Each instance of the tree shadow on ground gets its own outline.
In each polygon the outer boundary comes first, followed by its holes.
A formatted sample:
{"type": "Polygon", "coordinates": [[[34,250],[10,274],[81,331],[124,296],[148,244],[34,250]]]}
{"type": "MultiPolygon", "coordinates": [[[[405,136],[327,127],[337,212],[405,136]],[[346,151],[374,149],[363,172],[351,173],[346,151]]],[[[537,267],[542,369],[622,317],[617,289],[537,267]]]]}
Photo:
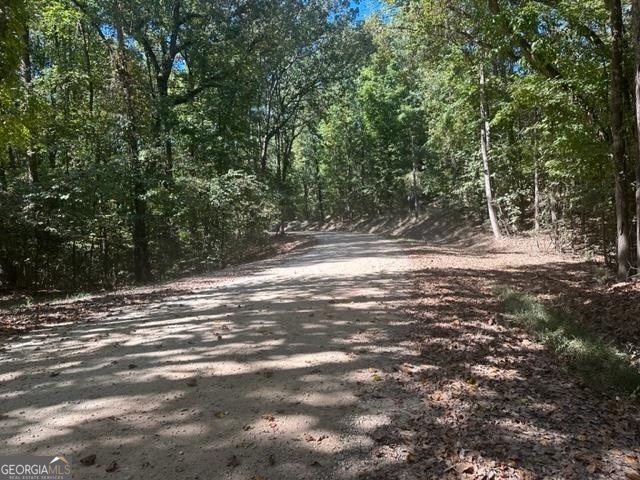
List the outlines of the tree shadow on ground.
{"type": "Polygon", "coordinates": [[[74,460],[75,479],[124,478],[218,478],[243,479],[338,478],[507,478],[525,473],[534,478],[606,478],[621,472],[614,459],[638,446],[638,424],[619,403],[604,400],[577,384],[549,355],[520,331],[509,329],[494,320],[495,302],[484,291],[487,282],[525,281],[525,271],[424,269],[411,279],[399,264],[404,256],[402,244],[373,237],[325,234],[317,248],[283,262],[269,262],[262,271],[146,304],[132,305],[79,324],[58,325],[33,332],[8,346],[0,357],[1,443],[6,455],[68,453],[74,460]],[[416,278],[425,289],[419,294],[429,301],[410,318],[398,309],[409,305],[416,278]],[[350,269],[353,260],[378,266],[364,273],[350,269]],[[77,460],[95,453],[96,464],[82,467],[77,460]],[[114,474],[105,470],[116,462],[114,474]]]}
{"type": "Polygon", "coordinates": [[[414,302],[413,314],[421,319],[416,337],[422,346],[420,359],[415,368],[429,368],[406,379],[422,397],[424,405],[416,420],[418,434],[416,457],[430,459],[411,469],[420,471],[424,478],[623,478],[626,461],[636,458],[640,437],[640,417],[636,406],[596,392],[595,386],[582,383],[569,373],[564,365],[531,339],[524,331],[504,322],[500,315],[497,300],[491,293],[493,287],[502,286],[539,294],[556,307],[567,307],[584,301],[587,296],[597,305],[602,299],[596,297],[607,293],[591,291],[588,296],[583,288],[591,278],[590,265],[565,263],[514,264],[501,268],[491,268],[492,256],[479,255],[474,263],[459,263],[453,266],[439,260],[451,256],[451,252],[428,251],[425,261],[423,246],[413,250],[429,266],[416,272],[416,285],[421,300],[414,302]]]}
{"type": "Polygon", "coordinates": [[[398,245],[368,237],[367,241],[330,242],[291,262],[269,262],[264,270],[187,293],[172,291],[173,296],[148,303],[133,301],[108,314],[39,329],[7,345],[0,361],[1,395],[3,406],[0,441],[6,454],[65,453],[76,459],[74,478],[111,478],[106,468],[116,462],[118,475],[127,478],[253,478],[259,474],[269,478],[309,478],[309,474],[337,478],[358,467],[352,460],[364,462],[370,447],[369,426],[390,421],[391,413],[372,413],[362,398],[369,384],[381,382],[374,375],[388,368],[389,360],[407,349],[407,322],[389,309],[390,304],[403,301],[406,282],[395,273],[374,270],[374,274],[341,273],[335,257],[372,263],[397,254],[398,245]],[[76,460],[91,454],[96,454],[96,465],[83,467],[76,460]],[[332,276],[316,272],[318,264],[333,271],[332,276]]]}

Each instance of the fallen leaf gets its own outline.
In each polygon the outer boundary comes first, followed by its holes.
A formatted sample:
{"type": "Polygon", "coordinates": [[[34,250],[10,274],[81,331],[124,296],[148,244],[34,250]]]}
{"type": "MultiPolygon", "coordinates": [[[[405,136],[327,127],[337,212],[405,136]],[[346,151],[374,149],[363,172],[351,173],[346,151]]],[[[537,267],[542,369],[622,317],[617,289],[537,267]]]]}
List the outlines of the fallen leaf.
{"type": "Polygon", "coordinates": [[[624,472],[625,476],[628,480],[640,480],[640,472],[636,471],[628,470],[624,472]]]}
{"type": "Polygon", "coordinates": [[[116,461],[112,461],[106,468],[105,471],[111,473],[111,472],[115,472],[119,467],[119,466],[116,461]]]}
{"type": "Polygon", "coordinates": [[[475,469],[473,465],[473,464],[466,462],[461,462],[463,463],[458,463],[455,467],[456,472],[460,475],[467,473],[467,474],[471,474],[473,473],[475,469]]]}
{"type": "Polygon", "coordinates": [[[600,469],[600,465],[599,462],[593,462],[588,465],[587,465],[586,469],[588,473],[593,474],[600,469]]]}

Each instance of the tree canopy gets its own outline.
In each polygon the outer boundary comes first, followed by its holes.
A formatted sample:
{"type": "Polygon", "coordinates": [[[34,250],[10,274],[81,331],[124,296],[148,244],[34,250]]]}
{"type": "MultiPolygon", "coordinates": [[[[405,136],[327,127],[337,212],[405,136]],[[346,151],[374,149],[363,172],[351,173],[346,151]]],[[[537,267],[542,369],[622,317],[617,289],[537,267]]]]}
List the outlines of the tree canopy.
{"type": "Polygon", "coordinates": [[[559,244],[589,248],[615,266],[621,279],[637,272],[639,254],[640,168],[636,111],[639,47],[638,6],[624,1],[579,0],[401,0],[359,21],[353,3],[330,0],[241,1],[147,0],[6,0],[0,8],[0,170],[0,285],[10,288],[103,288],[222,266],[265,238],[268,230],[289,219],[352,218],[386,212],[421,212],[428,204],[463,210],[471,221],[491,221],[495,236],[540,229],[550,230],[559,244]]]}

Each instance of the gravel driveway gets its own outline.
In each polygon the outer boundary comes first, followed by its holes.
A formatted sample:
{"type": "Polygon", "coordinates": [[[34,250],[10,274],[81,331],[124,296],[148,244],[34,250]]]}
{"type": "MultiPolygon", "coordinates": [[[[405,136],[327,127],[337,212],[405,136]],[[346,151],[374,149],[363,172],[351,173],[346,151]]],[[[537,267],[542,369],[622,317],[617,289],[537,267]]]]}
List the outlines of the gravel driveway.
{"type": "Polygon", "coordinates": [[[282,259],[260,262],[246,275],[197,283],[190,294],[142,305],[120,308],[103,317],[33,332],[6,346],[0,357],[0,444],[3,455],[67,455],[73,458],[75,479],[272,479],[356,478],[383,462],[404,462],[411,453],[399,449],[396,455],[374,456],[375,441],[400,413],[399,402],[388,393],[396,365],[413,352],[408,337],[410,322],[395,309],[408,296],[408,263],[400,243],[370,235],[321,233],[316,246],[282,259]]]}

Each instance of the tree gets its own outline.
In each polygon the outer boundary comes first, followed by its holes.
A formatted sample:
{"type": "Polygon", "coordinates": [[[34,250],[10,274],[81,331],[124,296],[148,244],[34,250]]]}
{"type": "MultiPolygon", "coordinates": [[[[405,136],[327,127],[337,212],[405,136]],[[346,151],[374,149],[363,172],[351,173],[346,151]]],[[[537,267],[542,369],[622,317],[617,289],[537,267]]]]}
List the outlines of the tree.
{"type": "Polygon", "coordinates": [[[611,77],[609,97],[611,121],[612,159],[614,164],[615,192],[617,263],[617,274],[619,279],[627,279],[630,265],[629,250],[629,228],[627,214],[626,190],[627,184],[626,178],[627,172],[624,132],[624,97],[623,84],[624,80],[623,49],[624,40],[623,35],[623,29],[622,8],[620,0],[611,0],[609,2],[612,43],[611,52],[611,77]]]}
{"type": "Polygon", "coordinates": [[[479,90],[480,104],[480,133],[481,154],[483,166],[483,172],[485,192],[485,198],[492,231],[495,238],[500,238],[501,235],[493,203],[493,194],[491,184],[491,172],[489,164],[490,142],[490,138],[489,117],[486,96],[486,85],[484,65],[481,65],[480,70],[479,90]]]}
{"type": "MultiPolygon", "coordinates": [[[[635,114],[636,126],[635,133],[636,139],[640,139],[640,0],[632,0],[632,20],[633,44],[635,63],[634,85],[635,89],[635,114]]],[[[636,141],[636,145],[637,149],[636,153],[635,176],[635,207],[636,229],[636,258],[639,264],[636,268],[640,268],[640,141],[636,141]]]]}

